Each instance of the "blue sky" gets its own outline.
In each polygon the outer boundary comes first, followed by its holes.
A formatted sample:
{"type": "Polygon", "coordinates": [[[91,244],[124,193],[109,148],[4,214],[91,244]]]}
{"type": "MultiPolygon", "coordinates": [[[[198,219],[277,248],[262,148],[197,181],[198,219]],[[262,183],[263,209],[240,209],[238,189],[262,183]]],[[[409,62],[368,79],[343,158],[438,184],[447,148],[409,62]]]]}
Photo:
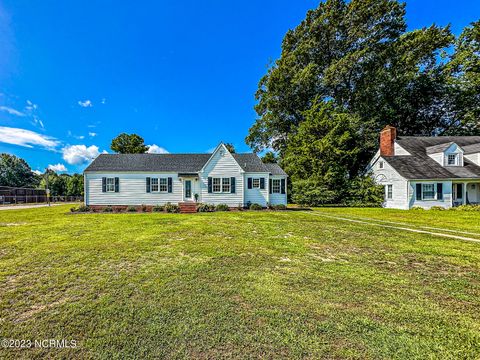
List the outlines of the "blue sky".
{"type": "MultiPolygon", "coordinates": [[[[134,132],[140,134],[148,145],[156,145],[155,151],[182,152],[206,152],[222,141],[233,143],[238,151],[249,151],[243,140],[255,119],[254,96],[258,82],[270,62],[279,56],[282,38],[287,30],[296,26],[304,17],[307,10],[317,6],[318,1],[302,0],[224,1],[126,1],[0,0],[0,152],[12,153],[25,159],[35,171],[52,165],[57,169],[72,172],[82,171],[91,157],[109,149],[111,139],[121,132],[134,132]]],[[[450,23],[455,34],[480,16],[480,1],[468,0],[432,0],[410,0],[407,4],[407,20],[411,29],[437,24],[446,25],[450,23]]]]}

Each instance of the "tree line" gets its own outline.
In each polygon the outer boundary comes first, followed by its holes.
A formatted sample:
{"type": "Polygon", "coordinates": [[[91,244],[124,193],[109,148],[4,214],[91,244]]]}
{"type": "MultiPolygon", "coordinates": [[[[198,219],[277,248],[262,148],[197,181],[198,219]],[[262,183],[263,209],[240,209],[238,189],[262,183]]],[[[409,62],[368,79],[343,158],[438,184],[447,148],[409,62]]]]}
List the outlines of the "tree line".
{"type": "Polygon", "coordinates": [[[38,174],[34,173],[26,161],[16,156],[2,152],[0,155],[0,186],[36,188],[39,189],[46,189],[47,178],[48,180],[48,187],[52,196],[84,196],[84,179],[82,174],[58,174],[52,170],[47,170],[42,174],[38,174]]]}
{"type": "Polygon", "coordinates": [[[271,148],[276,152],[293,186],[293,201],[313,204],[338,203],[360,198],[369,201],[381,198],[381,193],[375,190],[369,177],[365,177],[365,168],[377,150],[379,131],[388,124],[397,127],[400,135],[480,135],[480,21],[474,22],[456,37],[448,26],[434,26],[408,31],[405,16],[406,4],[395,0],[327,0],[308,12],[305,19],[295,28],[287,32],[283,40],[281,56],[270,67],[259,83],[256,98],[257,118],[245,140],[256,152],[271,148]]]}

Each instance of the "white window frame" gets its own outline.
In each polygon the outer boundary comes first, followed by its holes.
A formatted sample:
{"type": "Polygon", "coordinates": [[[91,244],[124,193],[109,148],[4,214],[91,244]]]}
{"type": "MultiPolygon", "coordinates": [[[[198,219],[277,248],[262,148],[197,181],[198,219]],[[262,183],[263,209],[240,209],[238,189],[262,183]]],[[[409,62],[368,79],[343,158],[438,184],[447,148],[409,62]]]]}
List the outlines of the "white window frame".
{"type": "Polygon", "coordinates": [[[168,192],[168,178],[164,178],[159,178],[159,191],[160,193],[164,193],[168,192]]]}
{"type": "Polygon", "coordinates": [[[113,177],[110,177],[106,178],[106,192],[115,192],[115,178],[113,177]]]}
{"type": "Polygon", "coordinates": [[[212,192],[215,193],[221,193],[222,187],[222,178],[217,177],[213,177],[215,178],[212,178],[212,192]]]}
{"type": "Polygon", "coordinates": [[[151,178],[150,181],[150,191],[153,192],[159,192],[159,178],[151,178]]]}
{"type": "Polygon", "coordinates": [[[379,169],[384,169],[384,161],[379,161],[379,169]]]}
{"type": "Polygon", "coordinates": [[[387,184],[385,190],[386,188],[386,199],[388,200],[392,200],[393,198],[393,184],[387,184]]]}
{"type": "Polygon", "coordinates": [[[272,179],[272,193],[279,194],[281,193],[281,180],[279,179],[272,179]]]}
{"type": "Polygon", "coordinates": [[[260,189],[260,178],[252,178],[252,188],[259,189],[260,189]]]}
{"type": "Polygon", "coordinates": [[[422,200],[427,201],[437,200],[437,193],[436,184],[434,183],[422,183],[422,200]],[[433,195],[433,197],[425,197],[425,193],[431,191],[426,191],[425,188],[427,186],[432,187],[433,195]]]}
{"type": "Polygon", "coordinates": [[[222,178],[222,192],[225,193],[230,193],[231,191],[231,183],[230,178],[226,177],[228,178],[222,178]]]}
{"type": "Polygon", "coordinates": [[[459,163],[459,154],[455,153],[450,153],[452,154],[447,154],[447,166],[457,166],[459,163]],[[451,156],[453,159],[453,163],[450,163],[451,156]]]}

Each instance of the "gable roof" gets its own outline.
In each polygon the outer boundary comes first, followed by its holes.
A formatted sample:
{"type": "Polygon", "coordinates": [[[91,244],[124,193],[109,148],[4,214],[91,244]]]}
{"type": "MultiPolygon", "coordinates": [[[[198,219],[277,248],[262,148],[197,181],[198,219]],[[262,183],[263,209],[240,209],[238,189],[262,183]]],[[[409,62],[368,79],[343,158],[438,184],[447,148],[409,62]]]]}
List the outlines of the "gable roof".
{"type": "Polygon", "coordinates": [[[480,148],[480,136],[440,136],[438,137],[400,137],[395,140],[399,145],[412,155],[403,155],[386,157],[382,156],[399,174],[407,179],[443,179],[466,178],[480,178],[480,167],[464,157],[464,166],[442,166],[427,155],[429,154],[442,152],[454,143],[464,149],[473,149],[480,148]]]}
{"type": "MultiPolygon", "coordinates": [[[[192,173],[200,172],[211,157],[212,154],[201,154],[197,153],[183,154],[146,154],[100,154],[85,170],[85,172],[93,171],[112,172],[138,171],[143,172],[169,172],[192,173]]],[[[261,172],[270,173],[271,169],[276,172],[275,175],[286,175],[281,168],[277,165],[278,169],[271,167],[267,167],[255,153],[247,153],[241,154],[233,153],[232,155],[244,172],[261,172]]]]}
{"type": "Polygon", "coordinates": [[[276,163],[267,163],[263,165],[269,170],[269,171],[271,175],[282,175],[286,176],[287,175],[283,169],[276,163]]]}

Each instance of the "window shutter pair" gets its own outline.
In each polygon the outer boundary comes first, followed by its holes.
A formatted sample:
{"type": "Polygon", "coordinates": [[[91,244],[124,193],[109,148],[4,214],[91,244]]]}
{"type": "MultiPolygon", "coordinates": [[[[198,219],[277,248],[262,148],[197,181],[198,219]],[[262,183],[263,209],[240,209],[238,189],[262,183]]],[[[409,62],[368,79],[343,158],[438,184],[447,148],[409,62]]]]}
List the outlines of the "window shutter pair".
{"type": "Polygon", "coordinates": [[[272,194],[272,179],[269,179],[269,193],[272,194]]]}
{"type": "Polygon", "coordinates": [[[260,189],[265,189],[265,178],[260,178],[260,189]]]}
{"type": "Polygon", "coordinates": [[[105,194],[106,190],[106,177],[102,177],[102,192],[104,192],[105,194]]]}
{"type": "Polygon", "coordinates": [[[212,189],[212,177],[208,177],[208,193],[212,193],[213,192],[212,189]]]}
{"type": "Polygon", "coordinates": [[[230,183],[231,185],[231,193],[235,193],[236,191],[236,179],[235,177],[231,177],[230,183]]]}
{"type": "Polygon", "coordinates": [[[281,194],[286,194],[286,183],[285,179],[281,179],[281,194]]]}
{"type": "Polygon", "coordinates": [[[149,193],[151,192],[151,179],[152,178],[148,177],[146,179],[146,192],[149,193]]]}
{"type": "Polygon", "coordinates": [[[248,189],[252,189],[252,178],[248,178],[247,181],[247,185],[248,189]]]}

